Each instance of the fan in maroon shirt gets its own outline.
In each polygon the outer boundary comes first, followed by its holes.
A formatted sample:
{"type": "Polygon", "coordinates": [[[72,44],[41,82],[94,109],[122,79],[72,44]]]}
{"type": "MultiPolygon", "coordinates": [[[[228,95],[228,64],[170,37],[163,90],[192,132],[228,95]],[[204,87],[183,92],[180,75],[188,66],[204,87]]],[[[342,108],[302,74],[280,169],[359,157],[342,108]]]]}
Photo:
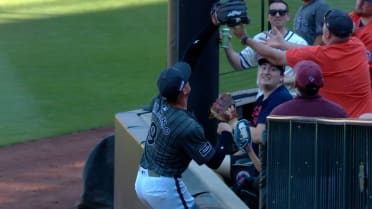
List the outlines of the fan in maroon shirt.
{"type": "Polygon", "coordinates": [[[319,90],[323,85],[323,77],[321,71],[320,66],[314,62],[309,60],[299,61],[294,67],[295,75],[295,86],[298,92],[298,96],[291,100],[280,105],[273,109],[271,115],[297,116],[314,117],[322,117],[343,118],[348,117],[346,111],[338,104],[326,99],[318,94],[319,90]]]}

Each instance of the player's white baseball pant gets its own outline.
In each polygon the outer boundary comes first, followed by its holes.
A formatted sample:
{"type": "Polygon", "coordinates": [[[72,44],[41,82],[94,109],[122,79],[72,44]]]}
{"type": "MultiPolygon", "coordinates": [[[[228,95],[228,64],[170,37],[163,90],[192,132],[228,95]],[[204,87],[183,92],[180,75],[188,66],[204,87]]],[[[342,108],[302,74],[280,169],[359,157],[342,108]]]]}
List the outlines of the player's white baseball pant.
{"type": "Polygon", "coordinates": [[[181,178],[168,177],[151,175],[151,173],[146,169],[140,167],[137,176],[135,184],[135,189],[138,197],[148,208],[157,209],[193,209],[195,206],[195,201],[191,194],[187,190],[186,186],[181,178]]]}

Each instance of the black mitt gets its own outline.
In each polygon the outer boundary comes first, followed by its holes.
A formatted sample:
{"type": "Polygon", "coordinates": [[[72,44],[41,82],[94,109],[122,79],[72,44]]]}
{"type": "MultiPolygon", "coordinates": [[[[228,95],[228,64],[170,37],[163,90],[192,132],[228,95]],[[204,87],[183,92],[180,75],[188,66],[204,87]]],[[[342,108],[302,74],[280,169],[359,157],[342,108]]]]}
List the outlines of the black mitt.
{"type": "Polygon", "coordinates": [[[249,24],[250,20],[248,16],[247,15],[247,8],[244,0],[229,0],[225,2],[216,2],[213,6],[211,10],[211,15],[215,16],[218,22],[218,23],[223,25],[226,24],[231,27],[238,25],[241,23],[245,24],[249,24]]]}

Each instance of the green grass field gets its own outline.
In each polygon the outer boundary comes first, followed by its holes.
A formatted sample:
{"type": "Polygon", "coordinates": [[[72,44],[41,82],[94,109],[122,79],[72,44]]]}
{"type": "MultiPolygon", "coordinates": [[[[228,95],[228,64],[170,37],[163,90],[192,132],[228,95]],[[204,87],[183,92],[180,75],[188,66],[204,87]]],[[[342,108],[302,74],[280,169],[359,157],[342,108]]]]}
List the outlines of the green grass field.
{"type": "MultiPolygon", "coordinates": [[[[167,0],[121,0],[14,0],[10,1],[0,0],[0,89],[1,93],[0,106],[1,113],[0,124],[0,146],[66,134],[105,126],[113,125],[115,113],[139,108],[143,105],[147,105],[151,98],[156,92],[155,80],[158,72],[166,66],[167,54],[167,0]]],[[[255,87],[255,70],[221,75],[221,92],[255,87]]],[[[252,21],[248,33],[252,35],[259,31],[260,25],[259,1],[247,1],[252,21]]],[[[329,1],[330,5],[350,11],[354,5],[347,0],[329,1]]],[[[220,72],[224,73],[232,71],[221,50],[220,63],[220,72]]],[[[292,16],[301,2],[300,0],[290,0],[292,16]]]]}

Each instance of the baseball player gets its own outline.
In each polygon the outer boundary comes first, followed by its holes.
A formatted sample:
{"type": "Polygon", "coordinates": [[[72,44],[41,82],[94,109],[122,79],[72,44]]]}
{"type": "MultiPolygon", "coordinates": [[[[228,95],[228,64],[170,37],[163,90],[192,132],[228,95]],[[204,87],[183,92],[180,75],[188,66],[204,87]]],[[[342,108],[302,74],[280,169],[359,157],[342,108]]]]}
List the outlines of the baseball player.
{"type": "Polygon", "coordinates": [[[192,67],[195,63],[210,36],[217,31],[219,25],[234,22],[238,23],[246,18],[246,9],[244,1],[234,0],[221,4],[217,4],[212,13],[212,22],[207,29],[202,32],[197,39],[193,41],[191,46],[187,51],[183,60],[164,70],[160,74],[157,81],[157,86],[160,94],[152,101],[152,115],[151,122],[135,183],[135,189],[138,197],[148,208],[161,209],[178,209],[195,208],[196,206],[194,198],[187,189],[182,179],[182,174],[188,166],[191,160],[195,160],[199,164],[205,164],[211,168],[215,169],[219,167],[224,158],[226,153],[225,148],[232,145],[231,127],[225,123],[219,124],[217,145],[214,148],[205,136],[203,128],[191,112],[187,111],[187,106],[188,96],[191,90],[189,79],[192,71],[192,67]],[[226,16],[230,12],[236,16],[226,16]]]}

